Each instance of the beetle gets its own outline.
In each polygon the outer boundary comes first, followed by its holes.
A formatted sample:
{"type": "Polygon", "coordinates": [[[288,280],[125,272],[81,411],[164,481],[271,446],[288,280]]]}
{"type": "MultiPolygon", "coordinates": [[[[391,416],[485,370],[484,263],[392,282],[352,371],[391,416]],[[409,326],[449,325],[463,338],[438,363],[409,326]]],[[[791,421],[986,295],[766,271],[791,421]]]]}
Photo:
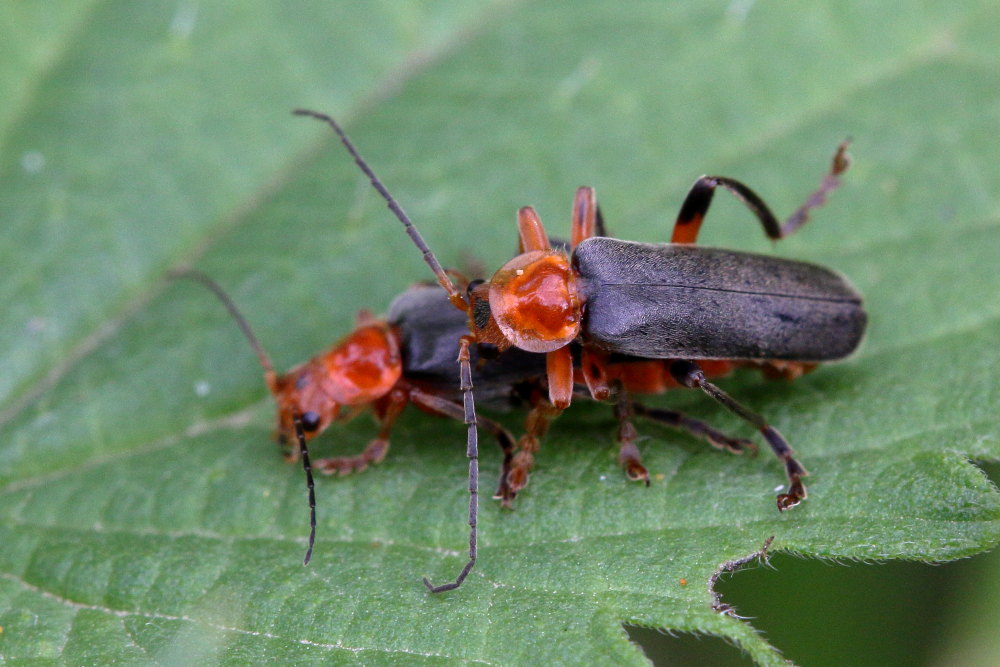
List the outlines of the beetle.
{"type": "MultiPolygon", "coordinates": [[[[569,406],[574,389],[573,344],[579,345],[582,377],[592,398],[606,401],[614,391],[625,392],[622,381],[608,373],[615,355],[662,360],[671,379],[682,387],[696,388],[757,429],[785,467],[789,488],[775,498],[778,510],[785,511],[806,499],[805,470],[783,436],[761,416],[745,407],[709,380],[703,367],[711,362],[757,365],[768,374],[794,378],[824,362],[845,358],[859,346],[867,321],[860,294],[842,275],[819,265],[743,252],[694,245],[717,188],[728,190],[753,213],[770,239],[780,240],[807,223],[811,211],[824,203],[848,166],[847,141],[841,143],[818,189],[782,224],[753,190],[735,179],[703,175],[694,184],[679,211],[670,244],[642,244],[607,237],[593,187],[578,188],[573,204],[570,252],[553,248],[536,211],[528,205],[518,211],[520,253],[499,269],[490,280],[470,283],[463,294],[444,270],[414,225],[330,115],[299,108],[293,114],[315,118],[328,124],[405,229],[454,306],[467,315],[469,332],[459,340],[460,359],[467,358],[470,344],[489,344],[501,351],[513,348],[546,355],[549,418],[569,406]]],[[[515,495],[526,483],[539,443],[528,434],[521,441],[507,481],[509,492],[515,495]]],[[[623,450],[621,457],[632,459],[626,467],[637,477],[649,480],[635,453],[623,450]]],[[[470,560],[454,582],[430,590],[446,590],[459,586],[474,564],[474,549],[470,548],[470,560]]],[[[625,395],[618,400],[627,416],[630,402],[625,395]]],[[[470,515],[470,530],[474,533],[474,517],[470,515]]]]}
{"type": "MultiPolygon", "coordinates": [[[[858,347],[868,322],[860,294],[842,275],[820,265],[762,255],[693,245],[716,188],[724,187],[745,203],[774,241],[786,237],[807,221],[810,210],[823,203],[848,165],[845,142],[839,146],[820,188],[782,225],[758,195],[740,182],[721,177],[699,177],[682,206],[670,244],[641,243],[605,237],[593,188],[578,188],[573,209],[571,254],[552,248],[534,208],[524,206],[517,215],[522,252],[469,293],[470,328],[474,339],[506,348],[513,347],[547,354],[549,399],[558,411],[570,404],[574,376],[568,342],[582,343],[582,371],[589,391],[598,400],[609,396],[608,355],[627,355],[668,360],[670,376],[682,386],[700,389],[727,409],[756,427],[785,466],[789,489],[775,498],[779,510],[787,510],[805,499],[804,469],[783,436],[760,416],[745,407],[708,380],[701,366],[710,359],[760,364],[767,372],[792,378],[814,369],[818,363],[846,358],[858,347]]],[[[523,488],[533,462],[530,444],[515,460],[511,473],[511,493],[523,488]]]]}
{"type": "Polygon", "coordinates": [[[238,308],[221,286],[203,272],[193,269],[174,270],[171,277],[191,279],[204,285],[224,304],[253,349],[263,370],[267,388],[275,399],[277,414],[275,435],[290,463],[301,459],[306,476],[310,514],[310,531],[304,565],[310,562],[316,537],[316,507],[313,468],[326,474],[349,474],[381,462],[387,454],[392,426],[408,403],[428,413],[464,422],[468,428],[468,447],[476,461],[477,423],[495,436],[504,454],[498,495],[506,495],[505,486],[514,446],[513,436],[496,421],[475,415],[471,394],[472,361],[476,362],[476,376],[488,399],[495,401],[511,400],[511,383],[539,378],[544,372],[544,360],[538,355],[523,353],[505,356],[503,364],[466,353],[460,364],[461,385],[456,393],[454,386],[455,343],[465,328],[464,319],[446,301],[443,308],[428,311],[427,290],[439,294],[437,287],[409,290],[392,301],[387,319],[376,319],[368,310],[359,312],[355,329],[322,353],[280,375],[238,308]],[[370,406],[379,428],[376,435],[358,455],[310,460],[307,443],[337,421],[348,421],[370,406]],[[411,326],[414,311],[436,320],[452,336],[446,354],[450,369],[447,385],[430,370],[444,365],[438,357],[444,350],[428,327],[411,326]],[[450,323],[434,317],[442,310],[453,318],[450,323]]]}

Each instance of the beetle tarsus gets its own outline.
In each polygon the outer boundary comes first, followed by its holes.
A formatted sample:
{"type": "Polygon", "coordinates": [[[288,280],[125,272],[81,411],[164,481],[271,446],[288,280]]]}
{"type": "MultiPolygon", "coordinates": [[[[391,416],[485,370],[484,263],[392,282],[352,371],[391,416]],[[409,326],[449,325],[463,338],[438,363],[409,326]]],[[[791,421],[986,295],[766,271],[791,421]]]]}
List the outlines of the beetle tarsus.
{"type": "Polygon", "coordinates": [[[619,423],[617,438],[620,445],[618,460],[630,481],[643,481],[647,487],[650,483],[650,478],[647,469],[642,465],[640,452],[635,443],[638,438],[638,434],[631,420],[634,414],[633,403],[627,391],[617,382],[615,388],[618,398],[614,408],[614,414],[619,423]]]}
{"type": "Polygon", "coordinates": [[[389,440],[380,438],[376,438],[369,443],[361,454],[349,457],[334,457],[319,459],[314,463],[314,468],[327,475],[345,476],[352,473],[362,472],[371,465],[382,463],[389,449],[389,440]]]}

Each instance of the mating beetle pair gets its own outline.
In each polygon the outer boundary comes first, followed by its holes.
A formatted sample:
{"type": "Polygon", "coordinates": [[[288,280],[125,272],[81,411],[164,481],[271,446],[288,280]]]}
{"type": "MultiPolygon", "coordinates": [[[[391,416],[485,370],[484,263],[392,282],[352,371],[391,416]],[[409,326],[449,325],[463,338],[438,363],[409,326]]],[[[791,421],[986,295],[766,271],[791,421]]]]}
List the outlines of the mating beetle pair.
{"type": "MultiPolygon", "coordinates": [[[[502,351],[513,346],[533,353],[545,353],[551,417],[569,405],[574,387],[574,364],[571,343],[579,343],[582,378],[594,399],[607,400],[615,387],[608,368],[614,355],[664,360],[670,376],[681,386],[700,389],[732,413],[756,426],[785,467],[790,486],[776,499],[779,511],[793,507],[807,496],[802,477],[807,474],[780,433],[708,380],[699,364],[703,359],[755,364],[793,378],[818,364],[850,355],[860,342],[867,322],[860,295],[840,274],[813,264],[693,245],[717,187],[729,190],[753,212],[770,238],[777,240],[794,232],[806,222],[812,209],[822,204],[849,163],[844,142],[838,147],[829,170],[817,190],[782,224],[758,195],[742,183],[725,177],[699,177],[681,208],[670,244],[640,244],[608,238],[592,187],[578,189],[573,208],[570,254],[553,249],[534,208],[524,207],[517,213],[521,253],[502,267],[489,282],[471,283],[463,295],[443,269],[411,221],[360,155],[333,117],[313,111],[296,109],[295,113],[327,122],[409,234],[453,304],[468,316],[470,334],[459,341],[460,385],[464,391],[467,414],[474,419],[469,349],[472,344],[492,344],[502,351]]],[[[476,559],[477,452],[474,426],[469,430],[470,484],[470,559],[454,581],[437,587],[423,581],[435,593],[460,586],[476,559]]],[[[516,493],[526,482],[538,444],[529,432],[521,441],[507,480],[509,493],[516,493]]],[[[645,472],[637,460],[622,462],[634,473],[645,472]]]]}
{"type": "Polygon", "coordinates": [[[716,188],[728,189],[754,213],[772,240],[795,232],[835,186],[848,163],[844,143],[838,148],[827,176],[805,204],[782,224],[752,190],[731,178],[701,177],[681,207],[670,244],[641,244],[607,237],[592,188],[579,188],[574,202],[569,250],[553,247],[535,211],[527,206],[517,213],[521,252],[486,282],[477,280],[458,289],[403,211],[331,116],[311,111],[295,111],[328,123],[410,235],[444,291],[425,296],[434,307],[413,308],[415,296],[401,296],[388,322],[365,321],[342,344],[278,378],[245,325],[241,324],[259,354],[279,409],[279,434],[297,443],[307,472],[315,532],[314,498],[306,441],[339,416],[350,416],[367,403],[373,405],[380,424],[379,435],[360,456],[322,461],[326,472],[347,472],[382,460],[390,426],[407,402],[468,424],[467,453],[470,459],[469,560],[454,581],[438,586],[423,580],[432,593],[458,588],[475,565],[477,550],[478,462],[477,422],[495,434],[505,454],[498,495],[508,505],[525,484],[547,422],[569,405],[576,385],[585,386],[592,399],[614,401],[619,424],[620,460],[630,478],[649,481],[634,443],[633,413],[656,418],[736,452],[752,447],[748,441],[732,438],[682,414],[635,405],[629,395],[679,386],[700,389],[728,410],[755,426],[785,466],[789,488],[776,498],[779,511],[793,507],[807,496],[802,479],[806,472],[783,437],[760,416],[738,403],[708,379],[738,366],[758,367],[768,376],[795,378],[822,362],[846,357],[858,346],[867,321],[859,293],[839,274],[813,264],[693,245],[716,188]],[[532,399],[525,434],[516,444],[501,426],[475,415],[473,381],[490,393],[510,393],[515,385],[527,384],[532,399]],[[443,350],[458,351],[460,396],[441,385],[443,350]],[[430,312],[438,323],[455,322],[459,328],[426,324],[430,312]],[[441,311],[448,300],[458,311],[441,311]]]}

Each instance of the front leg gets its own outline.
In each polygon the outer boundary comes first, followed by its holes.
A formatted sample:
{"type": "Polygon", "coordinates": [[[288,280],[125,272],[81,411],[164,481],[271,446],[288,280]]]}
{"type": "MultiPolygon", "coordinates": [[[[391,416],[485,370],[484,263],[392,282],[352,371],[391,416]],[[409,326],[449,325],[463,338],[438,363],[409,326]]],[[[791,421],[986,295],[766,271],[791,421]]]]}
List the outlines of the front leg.
{"type": "Polygon", "coordinates": [[[518,442],[518,450],[513,459],[511,469],[507,479],[507,495],[501,498],[501,506],[510,508],[516,495],[526,486],[529,480],[529,474],[534,465],[534,454],[540,449],[540,441],[547,431],[551,421],[563,411],[542,397],[538,397],[528,414],[525,425],[525,433],[518,442]]]}
{"type": "Polygon", "coordinates": [[[394,423],[409,401],[407,393],[404,389],[397,387],[376,404],[376,417],[379,422],[379,430],[377,435],[365,448],[362,453],[354,456],[342,457],[332,457],[319,459],[314,462],[313,467],[325,474],[330,475],[336,474],[341,476],[365,470],[369,465],[377,464],[384,460],[389,448],[389,434],[394,423]]]}
{"type": "MultiPolygon", "coordinates": [[[[503,455],[498,489],[494,496],[496,500],[510,496],[507,480],[511,469],[515,446],[514,438],[509,431],[497,422],[481,415],[477,415],[477,424],[494,435],[503,455]]],[[[464,421],[465,413],[463,405],[455,403],[447,399],[413,388],[410,392],[410,400],[414,403],[430,413],[460,421],[464,421]]]]}

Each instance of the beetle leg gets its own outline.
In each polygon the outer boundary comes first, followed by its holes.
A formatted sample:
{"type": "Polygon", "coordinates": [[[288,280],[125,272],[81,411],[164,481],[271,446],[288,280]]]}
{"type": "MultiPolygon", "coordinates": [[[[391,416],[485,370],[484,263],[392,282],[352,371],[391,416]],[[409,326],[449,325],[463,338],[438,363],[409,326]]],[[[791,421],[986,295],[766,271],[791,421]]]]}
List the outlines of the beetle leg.
{"type": "Polygon", "coordinates": [[[467,427],[467,456],[469,460],[468,488],[469,492],[468,523],[470,529],[469,536],[469,559],[454,581],[441,585],[435,586],[425,577],[422,581],[432,594],[455,589],[461,585],[476,563],[477,555],[478,473],[478,439],[477,422],[473,394],[472,374],[469,351],[470,339],[462,336],[458,359],[460,366],[460,388],[463,393],[463,420],[467,427]]]}
{"type": "Polygon", "coordinates": [[[707,442],[716,448],[725,450],[735,454],[741,454],[746,451],[756,454],[757,449],[755,444],[749,440],[729,436],[719,431],[702,421],[688,416],[678,411],[649,407],[639,403],[633,402],[632,407],[636,415],[653,420],[670,427],[686,431],[690,434],[707,442]]]}
{"type": "Polygon", "coordinates": [[[574,201],[571,228],[571,248],[575,248],[580,242],[595,235],[597,224],[597,206],[595,190],[591,187],[584,186],[577,189],[574,201]]]}
{"type": "Polygon", "coordinates": [[[607,354],[596,349],[583,346],[581,352],[581,368],[585,383],[592,398],[599,401],[606,401],[610,395],[610,386],[607,369],[607,354]]]}
{"type": "Polygon", "coordinates": [[[512,508],[512,503],[518,492],[525,488],[529,480],[529,474],[534,465],[534,454],[540,449],[540,440],[547,431],[551,420],[560,414],[562,410],[554,406],[543,397],[539,397],[534,403],[526,418],[525,427],[525,434],[519,439],[518,450],[513,459],[510,472],[507,477],[507,489],[508,495],[501,498],[501,507],[512,508]]]}
{"type": "Polygon", "coordinates": [[[549,401],[560,411],[569,406],[573,391],[573,361],[570,347],[567,345],[546,354],[546,360],[549,401]]]}
{"type": "Polygon", "coordinates": [[[794,452],[779,432],[768,424],[763,417],[747,409],[718,387],[707,380],[703,371],[692,361],[678,360],[670,363],[669,369],[673,377],[685,387],[700,389],[728,410],[756,427],[768,442],[775,454],[784,463],[789,483],[788,493],[777,495],[777,508],[783,511],[796,505],[807,497],[806,489],[801,479],[808,474],[804,467],[794,458],[794,452]]]}
{"type": "Polygon", "coordinates": [[[811,362],[800,362],[776,360],[770,361],[750,362],[746,365],[752,365],[760,369],[763,375],[770,379],[781,379],[789,381],[795,380],[805,374],[814,370],[819,364],[811,362]]]}
{"type": "Polygon", "coordinates": [[[317,521],[316,516],[315,488],[306,440],[300,415],[296,413],[293,416],[293,421],[307,483],[308,499],[310,510],[310,531],[307,550],[303,564],[307,565],[310,561],[315,541],[317,521]]]}
{"type": "Polygon", "coordinates": [[[632,402],[627,391],[619,387],[618,399],[614,407],[614,414],[619,423],[617,440],[620,444],[619,456],[618,461],[625,471],[628,478],[633,481],[643,481],[647,487],[650,483],[648,471],[642,464],[640,454],[635,442],[638,436],[635,428],[631,421],[634,414],[632,402]]]}
{"type": "Polygon", "coordinates": [[[314,467],[324,474],[330,475],[337,474],[342,476],[355,472],[361,472],[371,465],[377,464],[384,460],[389,448],[389,436],[392,426],[409,401],[406,391],[396,388],[386,397],[387,401],[378,411],[379,429],[377,436],[371,440],[362,452],[356,456],[323,458],[315,461],[314,467]]]}
{"type": "Polygon", "coordinates": [[[596,207],[595,217],[594,236],[601,236],[599,237],[607,236],[605,223],[600,206],[598,204],[596,207]]]}
{"type": "MultiPolygon", "coordinates": [[[[477,423],[495,436],[503,454],[499,486],[494,498],[499,499],[509,496],[507,478],[509,474],[514,453],[515,442],[513,437],[509,431],[497,422],[477,414],[477,423]]],[[[448,400],[414,388],[410,392],[411,401],[431,413],[460,421],[464,421],[464,411],[463,406],[448,400]]]]}
{"type": "Polygon", "coordinates": [[[547,234],[535,209],[529,205],[518,210],[519,246],[519,253],[523,253],[536,250],[547,250],[551,248],[547,234]]]}
{"type": "Polygon", "coordinates": [[[702,176],[695,183],[689,192],[680,210],[674,226],[671,243],[695,243],[704,217],[711,203],[716,188],[720,186],[725,188],[744,204],[759,220],[769,238],[776,240],[786,237],[806,223],[812,210],[824,204],[829,193],[840,185],[840,175],[848,168],[850,161],[846,151],[849,141],[844,141],[838,146],[829,169],[818,187],[788,219],[780,223],[765,203],[753,190],[736,180],[717,176],[702,176]]]}

